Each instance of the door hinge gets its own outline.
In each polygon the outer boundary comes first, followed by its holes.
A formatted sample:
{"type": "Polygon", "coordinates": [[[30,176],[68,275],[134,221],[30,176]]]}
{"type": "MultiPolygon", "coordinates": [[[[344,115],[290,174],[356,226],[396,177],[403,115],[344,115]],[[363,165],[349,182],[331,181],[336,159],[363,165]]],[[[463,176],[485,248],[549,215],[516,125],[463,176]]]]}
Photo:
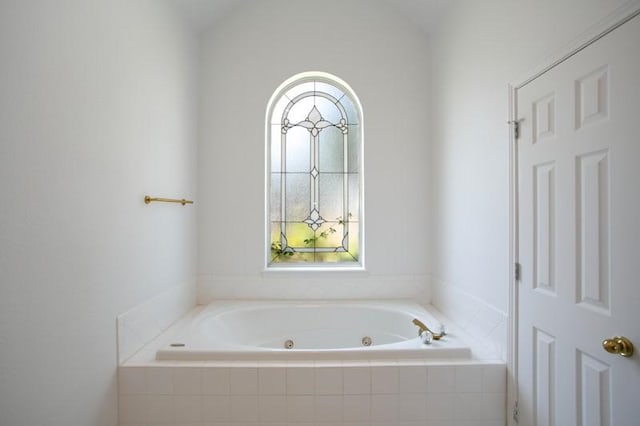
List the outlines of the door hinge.
{"type": "Polygon", "coordinates": [[[512,125],[514,134],[514,139],[519,139],[520,135],[520,122],[523,120],[515,120],[507,122],[512,125]]]}
{"type": "Polygon", "coordinates": [[[519,414],[518,405],[518,401],[515,401],[512,413],[513,417],[513,421],[516,423],[519,423],[519,414]]]}
{"type": "Polygon", "coordinates": [[[521,277],[521,264],[516,262],[515,264],[514,262],[514,277],[515,281],[520,281],[521,277]]]}

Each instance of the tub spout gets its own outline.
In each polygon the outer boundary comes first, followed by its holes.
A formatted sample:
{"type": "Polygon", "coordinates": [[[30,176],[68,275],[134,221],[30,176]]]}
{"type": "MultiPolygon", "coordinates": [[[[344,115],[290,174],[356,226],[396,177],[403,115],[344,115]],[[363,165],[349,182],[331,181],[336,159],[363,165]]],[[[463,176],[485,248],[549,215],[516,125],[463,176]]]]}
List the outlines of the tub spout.
{"type": "Polygon", "coordinates": [[[444,327],[441,327],[441,329],[439,333],[437,333],[430,329],[422,322],[416,318],[411,322],[418,327],[418,334],[421,338],[423,334],[422,333],[427,332],[431,335],[434,340],[439,340],[446,334],[444,330],[444,327]]]}

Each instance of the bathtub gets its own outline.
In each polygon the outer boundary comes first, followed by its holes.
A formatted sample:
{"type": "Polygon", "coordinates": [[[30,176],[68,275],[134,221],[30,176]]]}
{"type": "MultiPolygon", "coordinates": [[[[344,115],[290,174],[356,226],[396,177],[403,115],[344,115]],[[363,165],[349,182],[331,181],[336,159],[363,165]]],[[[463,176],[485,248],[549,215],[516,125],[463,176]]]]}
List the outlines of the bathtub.
{"type": "Polygon", "coordinates": [[[327,360],[410,359],[470,359],[472,350],[454,333],[449,332],[440,340],[425,346],[418,335],[418,328],[411,322],[416,318],[437,331],[441,323],[433,313],[416,303],[404,301],[342,301],[320,302],[280,301],[219,301],[196,309],[162,338],[156,354],[156,360],[187,360],[191,361],[224,360],[327,360]]]}

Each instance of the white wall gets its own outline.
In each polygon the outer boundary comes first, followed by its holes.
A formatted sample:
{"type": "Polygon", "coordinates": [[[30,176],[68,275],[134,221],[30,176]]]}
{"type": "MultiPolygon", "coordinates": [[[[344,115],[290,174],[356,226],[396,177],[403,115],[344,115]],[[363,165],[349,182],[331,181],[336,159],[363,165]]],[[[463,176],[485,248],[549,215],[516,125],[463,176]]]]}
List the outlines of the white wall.
{"type": "Polygon", "coordinates": [[[523,2],[504,0],[490,0],[484,1],[462,0],[454,3],[447,16],[441,20],[432,42],[433,71],[433,149],[431,154],[433,223],[432,260],[434,304],[450,316],[480,333],[490,334],[503,345],[506,334],[505,315],[508,307],[509,263],[509,207],[508,84],[521,78],[626,2],[622,0],[546,0],[523,2]]]}
{"type": "Polygon", "coordinates": [[[198,163],[199,199],[198,242],[199,301],[204,302],[214,297],[287,298],[408,297],[428,299],[427,275],[429,271],[428,137],[429,69],[427,38],[414,24],[383,1],[347,1],[301,2],[293,0],[247,1],[203,35],[201,134],[198,163]],[[322,273],[289,277],[281,275],[262,276],[264,253],[264,120],[267,103],[274,90],[285,80],[301,71],[327,71],[343,79],[355,90],[363,105],[365,146],[366,262],[368,274],[351,276],[322,273]]]}
{"type": "Polygon", "coordinates": [[[115,319],[118,314],[174,286],[195,286],[195,209],[176,205],[144,205],[143,196],[147,193],[158,196],[195,197],[196,39],[183,27],[175,12],[156,0],[63,0],[54,2],[42,0],[3,0],[0,4],[0,274],[0,426],[96,426],[117,424],[115,319]]]}

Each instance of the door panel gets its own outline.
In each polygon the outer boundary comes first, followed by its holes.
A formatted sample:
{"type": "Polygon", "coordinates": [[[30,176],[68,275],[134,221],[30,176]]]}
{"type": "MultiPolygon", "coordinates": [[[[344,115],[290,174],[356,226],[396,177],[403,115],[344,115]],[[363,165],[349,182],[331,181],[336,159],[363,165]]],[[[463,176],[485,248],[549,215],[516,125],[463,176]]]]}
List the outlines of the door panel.
{"type": "Polygon", "coordinates": [[[630,358],[606,353],[602,347],[603,339],[622,334],[640,347],[640,248],[640,82],[640,17],[636,17],[517,91],[517,114],[521,127],[518,142],[518,249],[521,277],[518,299],[518,368],[520,424],[542,426],[595,425],[640,426],[640,359],[637,352],[630,358]]]}

